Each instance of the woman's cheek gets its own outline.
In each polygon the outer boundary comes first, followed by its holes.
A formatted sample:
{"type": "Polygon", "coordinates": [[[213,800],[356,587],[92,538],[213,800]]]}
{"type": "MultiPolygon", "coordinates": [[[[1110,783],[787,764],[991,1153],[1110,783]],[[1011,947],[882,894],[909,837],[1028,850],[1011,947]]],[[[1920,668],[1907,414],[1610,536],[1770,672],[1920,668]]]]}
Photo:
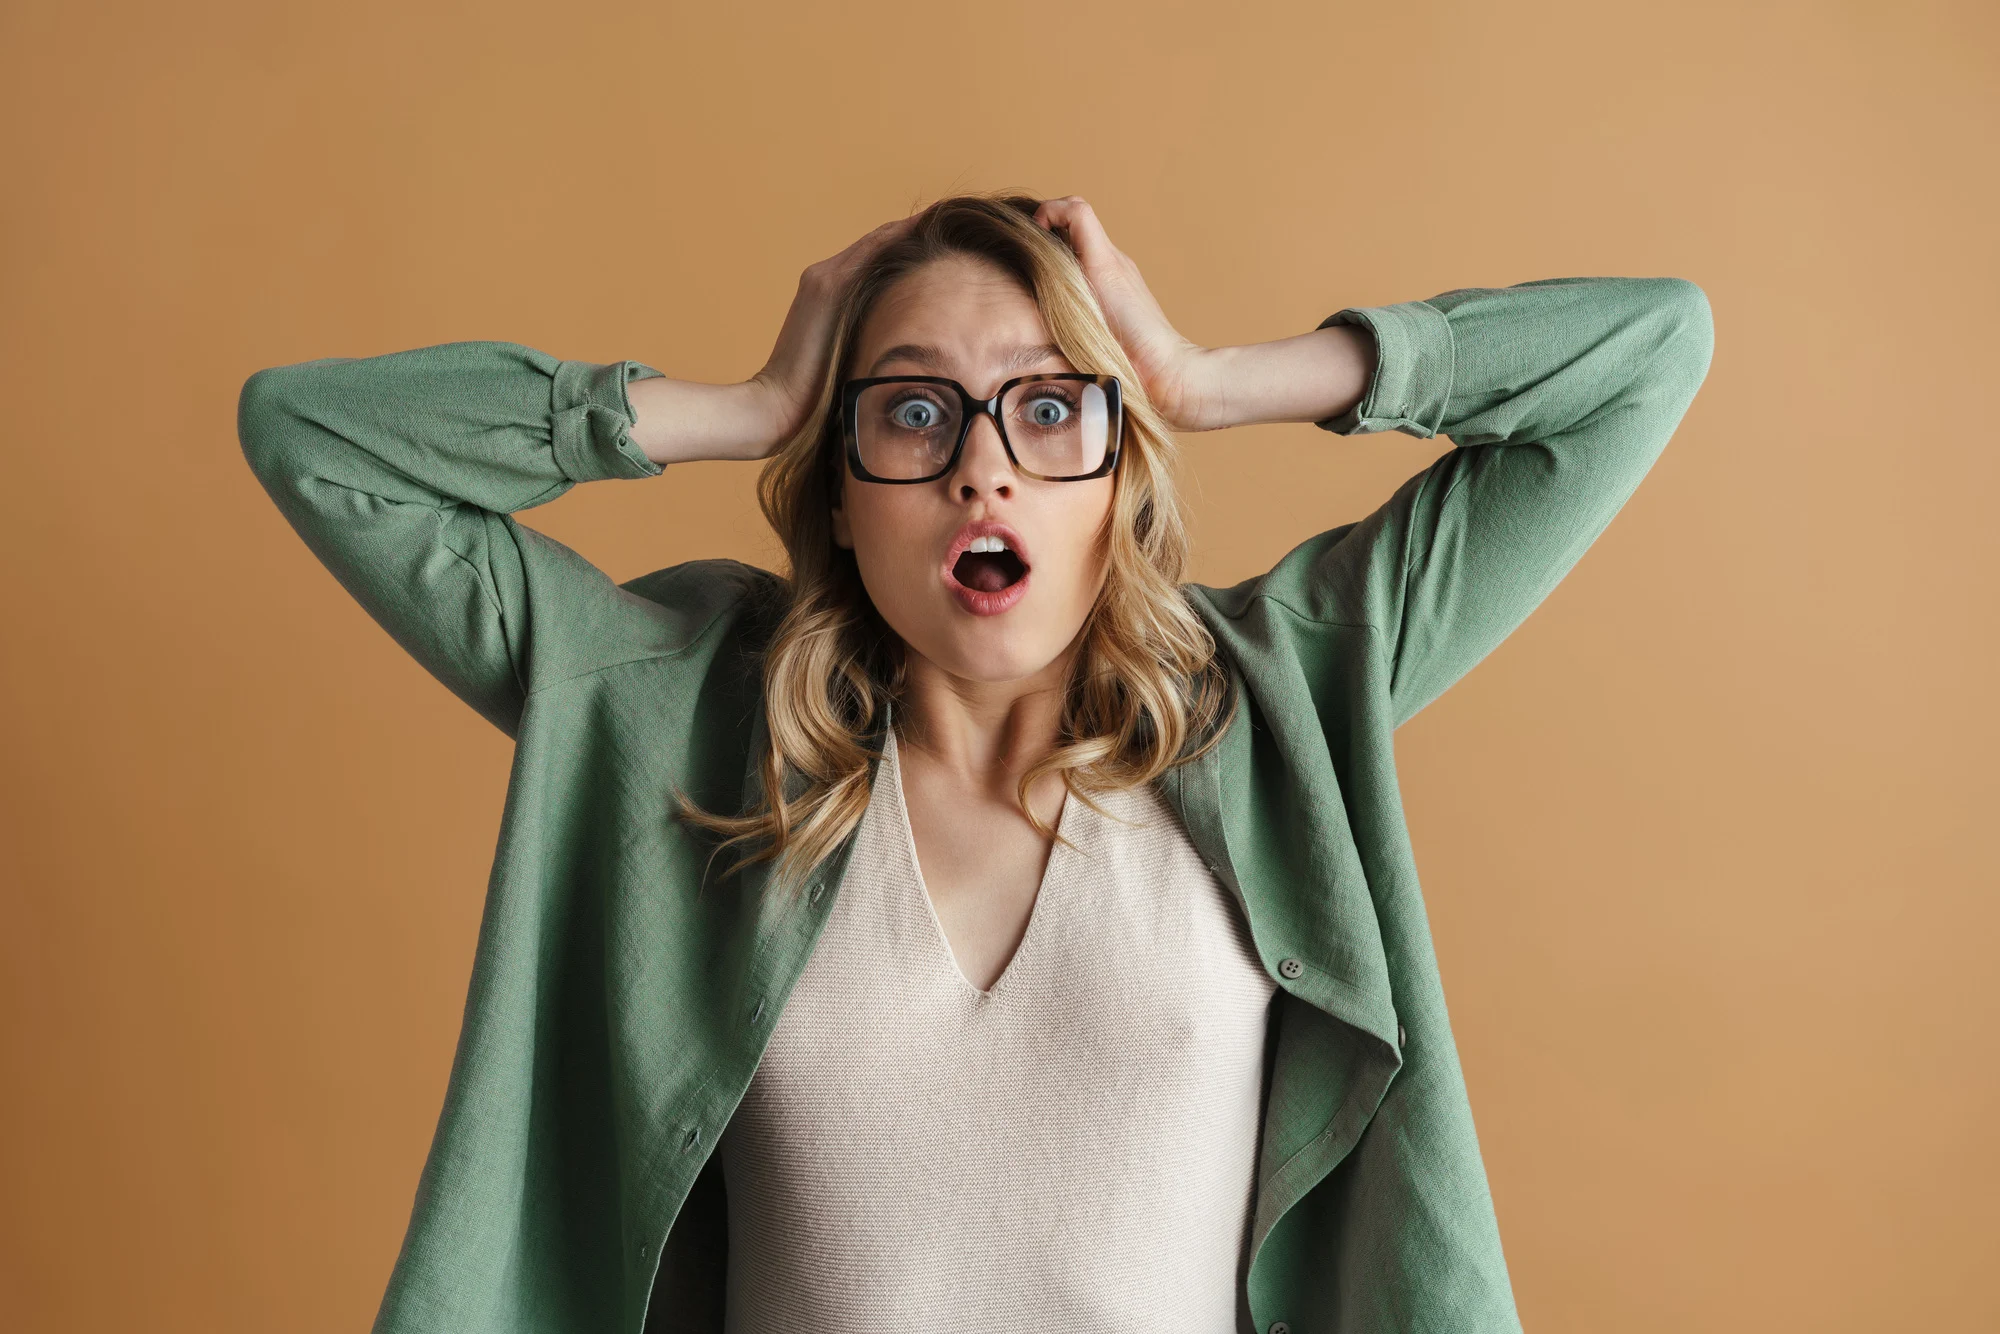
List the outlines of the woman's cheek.
{"type": "Polygon", "coordinates": [[[888,541],[869,550],[870,558],[864,568],[864,584],[887,616],[906,624],[924,607],[921,557],[905,544],[888,541]]]}
{"type": "Polygon", "coordinates": [[[1089,498],[1093,503],[1080,505],[1063,531],[1069,539],[1064,553],[1067,601],[1078,624],[1093,606],[1108,569],[1108,558],[1099,535],[1109,512],[1110,498],[1107,487],[1106,494],[1089,498]]]}
{"type": "Polygon", "coordinates": [[[945,631],[956,610],[943,586],[932,546],[917,536],[929,528],[912,516],[909,522],[886,529],[881,557],[881,581],[895,608],[896,620],[902,624],[898,632],[921,650],[938,647],[924,642],[945,631]]]}

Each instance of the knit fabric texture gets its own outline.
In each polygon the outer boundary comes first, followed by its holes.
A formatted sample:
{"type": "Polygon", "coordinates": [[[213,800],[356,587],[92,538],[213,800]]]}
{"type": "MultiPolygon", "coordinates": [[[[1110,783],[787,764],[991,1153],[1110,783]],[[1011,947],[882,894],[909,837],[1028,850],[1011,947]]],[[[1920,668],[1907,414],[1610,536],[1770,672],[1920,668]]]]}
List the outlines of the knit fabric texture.
{"type": "Polygon", "coordinates": [[[1234,900],[1203,863],[1172,811],[1150,787],[1096,798],[1106,815],[1069,796],[1022,942],[999,978],[982,993],[961,972],[921,878],[891,732],[851,860],[823,932],[720,1143],[729,1200],[728,1330],[749,1332],[1148,1331],[1234,1334],[1251,1213],[1269,1005],[1273,992],[1234,900]]]}

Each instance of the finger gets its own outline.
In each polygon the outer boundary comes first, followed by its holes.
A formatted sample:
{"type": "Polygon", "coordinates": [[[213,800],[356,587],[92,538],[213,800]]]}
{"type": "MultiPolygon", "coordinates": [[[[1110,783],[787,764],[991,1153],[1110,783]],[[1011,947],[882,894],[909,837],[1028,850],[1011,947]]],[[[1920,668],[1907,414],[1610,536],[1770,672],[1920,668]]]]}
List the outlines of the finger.
{"type": "Polygon", "coordinates": [[[1046,230],[1066,234],[1075,205],[1082,201],[1077,195],[1043,201],[1038,207],[1034,216],[1034,221],[1046,230]]]}
{"type": "Polygon", "coordinates": [[[872,239],[888,240],[910,229],[921,214],[913,213],[886,221],[870,231],[863,240],[872,239]]]}
{"type": "Polygon", "coordinates": [[[1073,195],[1044,202],[1037,210],[1036,220],[1052,230],[1059,231],[1087,266],[1108,258],[1112,251],[1108,236],[1090,204],[1080,196],[1073,195]]]}
{"type": "Polygon", "coordinates": [[[918,215],[913,214],[903,218],[893,219],[870,230],[841,251],[814,266],[824,275],[843,281],[884,248],[902,237],[910,230],[918,215]]]}
{"type": "Polygon", "coordinates": [[[911,215],[881,224],[860,237],[842,252],[842,258],[858,262],[889,244],[908,231],[916,215],[911,215]]]}

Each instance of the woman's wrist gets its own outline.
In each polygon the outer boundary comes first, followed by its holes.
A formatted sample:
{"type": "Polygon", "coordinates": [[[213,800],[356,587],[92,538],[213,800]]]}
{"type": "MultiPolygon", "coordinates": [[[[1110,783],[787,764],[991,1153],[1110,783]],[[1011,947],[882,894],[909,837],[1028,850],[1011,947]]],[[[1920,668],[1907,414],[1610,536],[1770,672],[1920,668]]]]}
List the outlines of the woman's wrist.
{"type": "Polygon", "coordinates": [[[1177,423],[1183,430],[1204,431],[1251,424],[1294,421],[1319,422],[1350,411],[1363,398],[1373,377],[1377,354],[1373,336],[1366,328],[1338,325],[1267,343],[1204,349],[1194,357],[1189,369],[1188,420],[1177,423]]]}

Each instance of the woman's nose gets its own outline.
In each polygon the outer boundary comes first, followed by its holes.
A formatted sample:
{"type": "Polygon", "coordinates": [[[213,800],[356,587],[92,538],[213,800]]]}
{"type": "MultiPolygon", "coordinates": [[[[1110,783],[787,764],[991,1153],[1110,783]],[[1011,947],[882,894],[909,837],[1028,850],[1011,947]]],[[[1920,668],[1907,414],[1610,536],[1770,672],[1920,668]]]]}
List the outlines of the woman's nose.
{"type": "Polygon", "coordinates": [[[974,421],[951,481],[954,495],[964,502],[984,496],[1009,497],[1016,476],[1007,454],[997,425],[989,415],[974,421]]]}

